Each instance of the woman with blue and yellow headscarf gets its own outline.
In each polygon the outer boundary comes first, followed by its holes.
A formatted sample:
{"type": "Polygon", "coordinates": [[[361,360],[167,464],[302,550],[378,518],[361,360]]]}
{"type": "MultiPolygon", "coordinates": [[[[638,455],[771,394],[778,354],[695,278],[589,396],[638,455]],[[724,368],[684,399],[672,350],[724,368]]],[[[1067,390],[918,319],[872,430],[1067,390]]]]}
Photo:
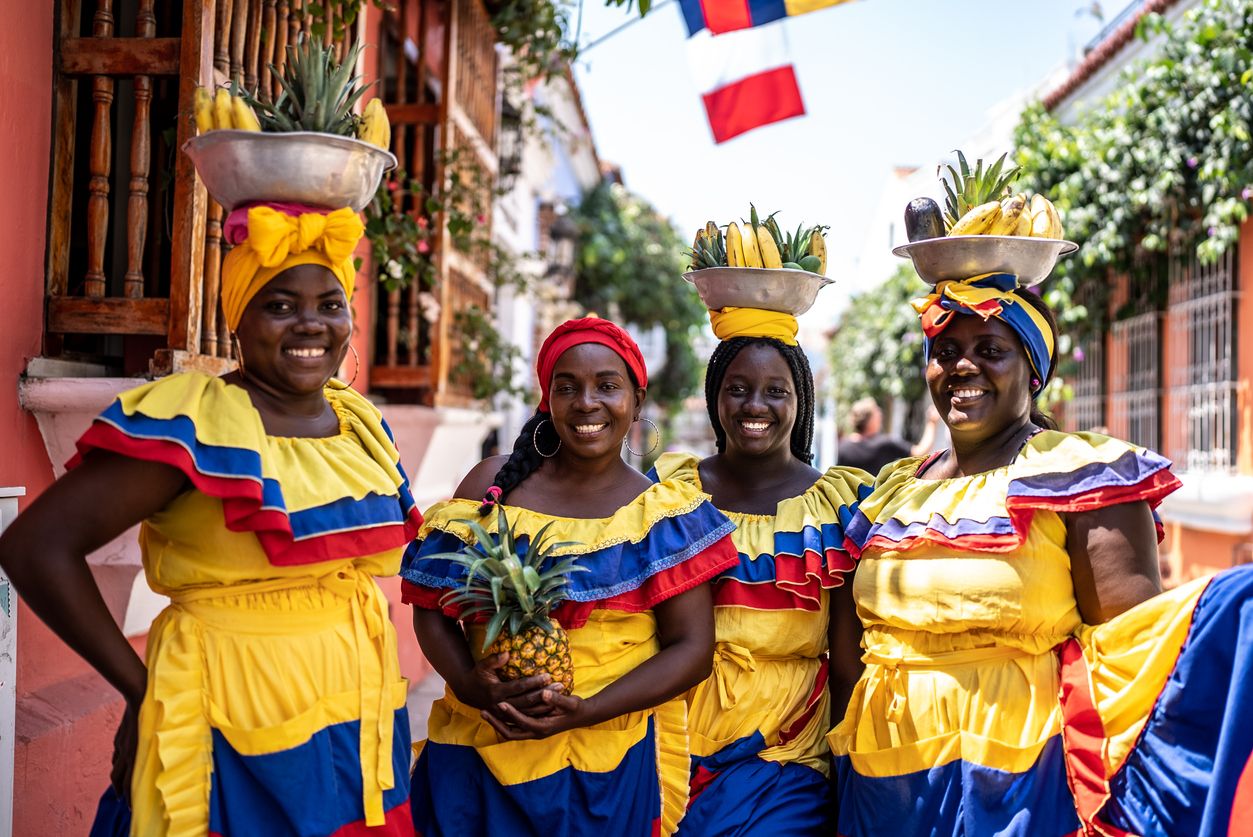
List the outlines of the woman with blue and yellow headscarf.
{"type": "Polygon", "coordinates": [[[691,800],[678,833],[683,836],[768,834],[813,835],[828,833],[833,824],[826,734],[832,697],[845,699],[857,675],[856,638],[829,644],[831,600],[848,592],[843,582],[854,565],[844,549],[844,523],[871,482],[869,473],[835,466],[824,473],[813,468],[814,382],[805,353],[797,343],[798,322],[791,314],[752,308],[728,308],[709,314],[719,343],[710,359],[706,379],[706,402],[718,452],[707,458],[678,453],[663,455],[656,464],[655,477],[682,481],[710,494],[715,506],[737,524],[732,539],[740,560],[714,580],[715,644],[712,676],[688,693],[688,737],[692,755],[691,800]],[[852,660],[835,652],[852,646],[852,660]]]}
{"type": "Polygon", "coordinates": [[[69,472],[18,518],[0,542],[0,562],[33,609],[127,699],[114,756],[114,791],[107,792],[93,833],[149,835],[239,835],[413,834],[408,808],[409,728],[394,636],[386,600],[372,577],[397,573],[403,548],[422,524],[390,434],[376,407],[333,377],[349,349],[354,251],[364,230],[354,211],[263,204],[232,212],[224,231],[233,248],[223,264],[221,302],[240,368],[221,378],[193,371],[169,376],[123,393],[83,434],[69,472]],[[170,601],[148,631],[146,662],[141,662],[102,604],[84,555],[138,523],[147,583],[170,601]]]}
{"type": "Polygon", "coordinates": [[[926,339],[926,379],[934,404],[952,434],[953,448],[930,457],[906,459],[884,469],[848,528],[849,548],[860,558],[851,591],[863,627],[864,669],[843,719],[828,736],[837,767],[840,835],[991,834],[1217,834],[1250,815],[1234,801],[1237,781],[1253,747],[1253,733],[1237,724],[1237,709],[1253,697],[1248,648],[1253,635],[1253,571],[1235,572],[1161,593],[1156,543],[1162,534],[1152,509],[1180,485],[1166,460],[1151,451],[1097,434],[1059,432],[1034,406],[1056,363],[1057,329],[1049,308],[1008,274],[941,283],[916,305],[926,339]]]}

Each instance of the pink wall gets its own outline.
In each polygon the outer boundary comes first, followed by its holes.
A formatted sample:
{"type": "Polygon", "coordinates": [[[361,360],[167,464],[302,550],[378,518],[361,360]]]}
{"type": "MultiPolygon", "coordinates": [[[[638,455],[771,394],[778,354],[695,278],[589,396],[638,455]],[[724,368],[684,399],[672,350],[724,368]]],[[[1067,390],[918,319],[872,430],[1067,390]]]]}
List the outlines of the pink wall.
{"type": "MultiPolygon", "coordinates": [[[[0,477],[0,486],[26,486],[22,509],[52,482],[52,468],[34,418],[19,407],[17,384],[28,360],[41,352],[52,97],[53,4],[37,3],[26,6],[20,25],[0,27],[0,161],[0,180],[11,199],[0,205],[0,251],[5,252],[4,305],[0,307],[0,477]]],[[[117,694],[19,603],[14,834],[86,834],[96,802],[107,780],[113,730],[121,709],[117,694]]]]}

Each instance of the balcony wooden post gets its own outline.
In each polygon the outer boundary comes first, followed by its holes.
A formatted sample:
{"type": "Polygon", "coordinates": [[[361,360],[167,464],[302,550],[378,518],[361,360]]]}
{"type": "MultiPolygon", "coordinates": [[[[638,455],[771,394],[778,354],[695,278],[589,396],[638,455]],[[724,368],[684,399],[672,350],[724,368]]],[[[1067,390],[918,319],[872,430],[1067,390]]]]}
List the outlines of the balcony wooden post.
{"type": "Polygon", "coordinates": [[[262,0],[261,25],[265,35],[264,44],[260,51],[257,63],[257,89],[264,95],[273,97],[272,88],[273,83],[269,67],[275,60],[275,52],[276,40],[278,36],[276,28],[276,0],[262,0]]]}
{"type": "MultiPolygon", "coordinates": [[[[89,163],[90,178],[87,212],[87,268],[84,287],[85,294],[90,297],[103,297],[106,289],[106,275],[104,271],[104,258],[108,229],[112,140],[110,120],[111,107],[114,97],[115,82],[110,76],[99,75],[93,78],[93,95],[94,110],[89,163]]],[[[114,21],[112,11],[112,0],[99,0],[93,20],[93,37],[112,37],[114,21]]]]}
{"type": "MultiPolygon", "coordinates": [[[[127,270],[124,280],[124,292],[126,297],[135,298],[144,296],[143,254],[147,235],[148,203],[151,145],[150,105],[152,97],[152,77],[145,75],[134,76],[134,96],[135,104],[130,161],[130,176],[127,221],[127,270]]],[[[141,0],[137,13],[136,34],[143,39],[155,37],[156,21],[154,10],[154,0],[141,0]]]]}
{"type": "MultiPolygon", "coordinates": [[[[168,343],[168,350],[194,352],[200,347],[202,307],[205,303],[202,269],[204,259],[207,194],[188,156],[179,150],[175,163],[173,218],[171,230],[171,271],[168,343]]],[[[178,91],[179,113],[176,147],[180,148],[195,132],[193,113],[196,86],[211,86],[213,80],[215,0],[183,0],[182,46],[180,50],[178,91]]]]}

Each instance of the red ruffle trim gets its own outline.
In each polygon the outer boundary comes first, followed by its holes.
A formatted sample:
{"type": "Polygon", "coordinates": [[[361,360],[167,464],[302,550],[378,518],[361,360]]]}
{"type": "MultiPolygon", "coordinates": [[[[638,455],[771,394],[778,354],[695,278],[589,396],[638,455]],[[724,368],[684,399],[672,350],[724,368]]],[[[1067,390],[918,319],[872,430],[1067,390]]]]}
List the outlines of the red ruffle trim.
{"type": "MultiPolygon", "coordinates": [[[[1171,471],[1161,470],[1138,483],[1126,486],[1105,486],[1082,493],[1052,497],[1032,496],[1008,496],[1006,506],[1014,532],[1000,534],[975,533],[948,538],[931,529],[898,542],[881,535],[872,536],[861,548],[846,537],[845,549],[858,556],[871,549],[906,551],[928,544],[955,549],[967,549],[978,552],[1010,552],[1024,544],[1036,511],[1052,511],[1058,513],[1079,513],[1144,500],[1154,510],[1165,497],[1180,487],[1181,482],[1171,471]]],[[[1160,521],[1154,521],[1159,544],[1164,538],[1164,528],[1160,521]]]]}
{"type": "Polygon", "coordinates": [[[303,565],[338,559],[371,555],[403,547],[416,537],[424,520],[416,507],[410,510],[404,522],[376,525],[354,530],[337,532],[295,541],[287,514],[279,510],[262,508],[262,484],[254,478],[234,478],[205,474],[196,469],[192,454],[179,444],[167,441],[134,438],[111,426],[97,422],[92,424],[77,442],[78,452],[66,465],[69,470],[81,463],[83,455],[93,449],[108,450],[131,458],[168,465],[182,472],[196,489],[207,495],[222,500],[226,527],[233,532],[254,532],[271,565],[279,566],[303,565]]]}
{"type": "MultiPolygon", "coordinates": [[[[591,602],[563,601],[551,614],[567,629],[574,629],[584,626],[593,610],[603,609],[631,613],[644,612],[667,600],[709,581],[722,572],[738,563],[739,557],[731,540],[731,535],[727,535],[704,550],[679,564],[650,576],[637,588],[612,598],[591,602]]],[[[441,605],[441,600],[450,590],[431,588],[402,579],[402,602],[426,610],[437,610],[452,619],[459,619],[459,608],[441,605]]],[[[473,621],[485,622],[487,617],[480,617],[473,621]]]]}

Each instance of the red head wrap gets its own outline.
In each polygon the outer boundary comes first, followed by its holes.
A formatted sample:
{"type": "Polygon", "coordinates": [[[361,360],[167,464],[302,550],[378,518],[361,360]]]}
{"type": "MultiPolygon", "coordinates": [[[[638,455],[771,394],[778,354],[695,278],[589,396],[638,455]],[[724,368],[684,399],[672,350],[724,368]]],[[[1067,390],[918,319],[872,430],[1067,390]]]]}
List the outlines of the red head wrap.
{"type": "Polygon", "coordinates": [[[567,321],[556,328],[544,341],[537,358],[537,372],[541,393],[540,411],[549,412],[548,393],[554,368],[559,357],[567,350],[576,345],[591,343],[605,345],[621,357],[641,387],[648,387],[647,372],[640,349],[626,331],[609,321],[594,316],[567,321]]]}

